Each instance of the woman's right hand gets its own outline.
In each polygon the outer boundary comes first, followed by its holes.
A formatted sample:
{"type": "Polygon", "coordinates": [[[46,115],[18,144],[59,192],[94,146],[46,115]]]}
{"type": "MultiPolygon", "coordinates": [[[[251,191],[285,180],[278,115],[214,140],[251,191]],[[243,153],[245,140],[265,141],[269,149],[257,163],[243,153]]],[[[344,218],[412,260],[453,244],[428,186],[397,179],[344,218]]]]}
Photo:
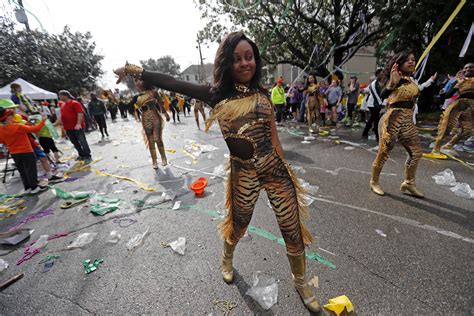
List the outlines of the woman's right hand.
{"type": "Polygon", "coordinates": [[[118,78],[116,84],[118,84],[123,81],[123,80],[126,76],[125,69],[125,67],[120,67],[112,71],[118,76],[118,78]]]}
{"type": "Polygon", "coordinates": [[[391,71],[390,72],[390,77],[388,85],[388,87],[395,88],[399,82],[401,78],[400,72],[399,72],[397,63],[395,63],[392,67],[391,71]]]}

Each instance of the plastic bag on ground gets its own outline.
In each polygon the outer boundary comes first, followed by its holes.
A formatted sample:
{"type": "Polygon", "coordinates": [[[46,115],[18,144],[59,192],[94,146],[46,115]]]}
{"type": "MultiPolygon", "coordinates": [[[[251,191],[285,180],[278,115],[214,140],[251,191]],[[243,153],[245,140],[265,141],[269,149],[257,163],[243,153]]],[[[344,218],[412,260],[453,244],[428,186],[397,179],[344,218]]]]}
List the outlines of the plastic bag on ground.
{"type": "Polygon", "coordinates": [[[273,305],[277,303],[278,293],[278,285],[274,278],[262,274],[259,270],[253,274],[253,286],[245,293],[258,302],[261,307],[266,310],[270,309],[273,305]]]}
{"type": "Polygon", "coordinates": [[[220,149],[212,145],[208,144],[209,145],[200,145],[200,147],[202,151],[202,153],[205,153],[213,151],[218,149],[220,149]]]}
{"type": "Polygon", "coordinates": [[[149,231],[149,228],[148,228],[141,234],[139,234],[133,237],[127,242],[126,246],[128,250],[131,250],[136,247],[140,245],[149,231]]]}
{"type": "Polygon", "coordinates": [[[458,183],[453,187],[449,189],[456,195],[467,199],[474,199],[474,190],[471,189],[468,183],[458,183]]]}
{"type": "Polygon", "coordinates": [[[184,255],[186,246],[186,239],[183,237],[179,237],[177,240],[170,243],[169,242],[169,246],[173,249],[172,250],[181,255],[184,255]]]}
{"type": "Polygon", "coordinates": [[[226,176],[226,169],[224,165],[222,164],[214,168],[213,172],[212,172],[214,176],[210,178],[220,177],[222,177],[226,176]]]}
{"type": "Polygon", "coordinates": [[[77,191],[67,192],[57,187],[53,186],[50,187],[54,195],[61,199],[67,200],[74,199],[79,199],[88,198],[94,195],[95,195],[95,191],[93,192],[85,192],[77,191]]]}
{"type": "Polygon", "coordinates": [[[0,272],[1,272],[7,269],[9,265],[8,262],[4,261],[6,260],[0,259],[0,272]]]}
{"type": "Polygon", "coordinates": [[[108,238],[107,243],[110,243],[115,244],[119,242],[121,238],[121,236],[117,231],[113,230],[113,232],[112,230],[109,236],[109,240],[108,238]]]}
{"type": "Polygon", "coordinates": [[[87,245],[92,242],[97,234],[98,233],[82,233],[67,247],[68,249],[81,248],[87,245]]]}
{"type": "Polygon", "coordinates": [[[450,186],[455,186],[457,182],[456,181],[453,171],[449,169],[446,169],[443,171],[431,177],[435,180],[436,184],[450,186]]]}
{"type": "Polygon", "coordinates": [[[315,185],[312,185],[307,182],[304,180],[300,178],[299,180],[300,184],[307,193],[311,195],[316,195],[319,189],[319,187],[315,185]]]}

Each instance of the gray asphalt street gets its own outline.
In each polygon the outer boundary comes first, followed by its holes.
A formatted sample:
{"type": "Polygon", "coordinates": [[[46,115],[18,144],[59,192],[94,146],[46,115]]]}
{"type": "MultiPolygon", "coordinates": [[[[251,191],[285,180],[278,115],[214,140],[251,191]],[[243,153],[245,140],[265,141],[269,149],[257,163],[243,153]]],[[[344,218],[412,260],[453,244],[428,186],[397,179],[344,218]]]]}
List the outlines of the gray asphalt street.
{"type": "MultiPolygon", "coordinates": [[[[24,277],[0,293],[0,314],[4,315],[167,314],[219,315],[224,313],[214,303],[217,299],[236,303],[233,314],[291,315],[308,314],[293,286],[284,248],[272,236],[281,237],[273,212],[269,207],[265,192],[261,193],[247,236],[239,244],[234,255],[235,283],[229,286],[222,281],[219,264],[222,247],[216,228],[224,213],[224,173],[217,172],[226,163],[228,151],[216,125],[207,133],[197,130],[193,117],[181,118],[181,124],[167,123],[164,130],[165,147],[176,152],[167,152],[170,165],[155,172],[152,168],[150,156],[143,143],[140,124],[134,121],[110,123],[110,140],[99,142],[99,131],[87,135],[95,161],[92,168],[108,173],[132,178],[157,191],[151,192],[142,189],[135,183],[86,171],[71,174],[77,181],[60,183],[56,186],[66,191],[92,191],[121,199],[120,209],[103,216],[92,215],[89,202],[64,210],[58,206],[63,202],[49,190],[37,196],[27,198],[27,209],[0,221],[0,231],[5,231],[28,215],[42,210],[53,209],[53,214],[32,220],[23,226],[34,230],[30,242],[41,236],[68,232],[68,236],[50,240],[42,252],[17,266],[16,261],[22,256],[25,244],[0,257],[11,265],[0,274],[0,283],[21,272],[26,272],[24,277]],[[252,275],[257,271],[274,278],[278,285],[278,302],[267,312],[245,293],[252,285],[252,275]],[[82,248],[64,250],[80,233],[97,233],[93,241],[82,248]],[[194,179],[205,176],[209,182],[204,197],[197,197],[188,188],[194,179]],[[178,239],[186,237],[186,253],[182,256],[162,245],[178,239]],[[105,260],[93,273],[85,274],[82,260],[99,258],[105,260]],[[129,251],[126,246],[129,240],[148,229],[148,233],[140,245],[129,251]],[[47,255],[61,256],[45,274],[41,261],[47,255]],[[122,236],[118,243],[108,243],[109,235],[114,229],[122,236]],[[214,145],[216,150],[199,153],[200,145],[214,145]],[[175,200],[163,202],[163,192],[175,200]],[[173,210],[176,201],[181,201],[180,209],[173,210]]],[[[375,140],[360,140],[361,129],[340,127],[329,136],[317,136],[315,140],[303,143],[306,130],[302,124],[288,123],[278,128],[286,158],[297,170],[298,177],[314,187],[309,197],[311,218],[306,222],[316,241],[309,250],[318,254],[318,260],[308,259],[307,278],[318,277],[315,292],[322,303],[341,295],[348,295],[358,315],[474,315],[473,201],[456,195],[448,187],[436,184],[432,176],[450,167],[457,180],[474,186],[474,172],[455,160],[420,160],[416,185],[427,196],[423,200],[401,194],[398,188],[404,177],[405,150],[397,144],[383,170],[381,185],[387,194],[383,198],[371,193],[368,186],[372,161],[375,156],[375,140]]],[[[0,187],[0,192],[13,194],[21,191],[21,183],[17,174],[0,187]]],[[[66,158],[74,153],[71,143],[60,144],[66,158]]],[[[422,131],[425,153],[430,142],[429,132],[422,131]]],[[[472,163],[474,156],[464,153],[461,158],[472,163]]]]}

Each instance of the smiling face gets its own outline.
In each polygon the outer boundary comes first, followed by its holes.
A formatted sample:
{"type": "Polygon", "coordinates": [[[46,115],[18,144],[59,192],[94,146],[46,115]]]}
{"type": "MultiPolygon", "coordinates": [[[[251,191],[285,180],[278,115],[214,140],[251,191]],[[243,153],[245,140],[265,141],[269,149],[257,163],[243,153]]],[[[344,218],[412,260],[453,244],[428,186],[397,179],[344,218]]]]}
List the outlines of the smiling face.
{"type": "Polygon", "coordinates": [[[474,76],[474,63],[469,63],[464,66],[463,71],[465,77],[469,78],[474,76]]]}
{"type": "Polygon", "coordinates": [[[251,45],[245,40],[241,40],[234,49],[233,56],[232,77],[236,83],[244,84],[248,84],[251,80],[255,74],[256,68],[256,64],[253,50],[251,45]]]}
{"type": "Polygon", "coordinates": [[[400,65],[399,64],[399,69],[402,73],[406,75],[410,75],[415,72],[415,68],[416,62],[415,58],[413,54],[410,54],[404,62],[400,65]]]}
{"type": "Polygon", "coordinates": [[[315,77],[313,75],[309,75],[308,78],[309,85],[310,84],[314,84],[315,82],[315,77]]]}

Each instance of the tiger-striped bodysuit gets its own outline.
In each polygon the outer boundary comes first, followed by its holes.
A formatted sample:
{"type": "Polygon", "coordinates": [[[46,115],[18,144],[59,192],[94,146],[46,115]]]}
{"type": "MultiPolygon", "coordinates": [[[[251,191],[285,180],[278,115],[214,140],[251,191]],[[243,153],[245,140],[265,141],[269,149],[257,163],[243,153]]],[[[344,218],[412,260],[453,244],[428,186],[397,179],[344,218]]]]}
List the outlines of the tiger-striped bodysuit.
{"type": "Polygon", "coordinates": [[[388,98],[388,109],[381,119],[379,125],[379,133],[380,137],[378,153],[373,163],[373,167],[376,171],[377,182],[381,170],[395,144],[397,139],[409,154],[405,164],[406,181],[413,184],[418,162],[422,155],[422,148],[419,142],[418,131],[413,121],[414,104],[420,92],[418,85],[410,78],[407,78],[401,84],[391,92],[388,98]]]}
{"type": "Polygon", "coordinates": [[[316,116],[316,125],[319,125],[321,120],[320,105],[319,92],[320,86],[317,84],[311,84],[306,91],[308,95],[307,110],[307,120],[310,131],[312,130],[312,126],[314,117],[316,116]]]}
{"type": "Polygon", "coordinates": [[[147,90],[139,95],[135,104],[141,113],[141,121],[145,136],[145,142],[149,149],[154,166],[156,166],[156,162],[157,158],[155,144],[158,148],[161,156],[163,165],[167,165],[167,162],[162,136],[164,125],[164,121],[160,113],[160,104],[156,103],[159,101],[154,96],[155,92],[151,90],[147,90]]]}
{"type": "Polygon", "coordinates": [[[472,98],[474,91],[474,78],[467,78],[456,84],[455,88],[460,92],[460,98],[448,106],[441,116],[438,126],[437,136],[435,139],[435,144],[433,149],[433,153],[439,153],[441,148],[441,144],[444,137],[449,134],[453,128],[457,127],[458,129],[456,133],[446,145],[450,147],[454,146],[459,140],[469,138],[472,134],[474,126],[474,98],[472,98]]]}
{"type": "Polygon", "coordinates": [[[267,96],[258,92],[254,92],[247,96],[240,95],[237,99],[225,100],[214,107],[213,116],[217,116],[220,127],[230,151],[230,175],[227,190],[226,206],[228,210],[228,215],[220,227],[220,235],[228,244],[236,244],[244,234],[251,219],[261,188],[265,189],[275,214],[289,254],[298,255],[304,253],[305,244],[311,243],[312,237],[302,223],[302,217],[307,211],[303,205],[297,180],[285,161],[277,152],[272,143],[272,133],[273,107],[267,96]],[[222,112],[231,111],[235,109],[243,109],[244,115],[230,114],[226,119],[222,112]]]}

